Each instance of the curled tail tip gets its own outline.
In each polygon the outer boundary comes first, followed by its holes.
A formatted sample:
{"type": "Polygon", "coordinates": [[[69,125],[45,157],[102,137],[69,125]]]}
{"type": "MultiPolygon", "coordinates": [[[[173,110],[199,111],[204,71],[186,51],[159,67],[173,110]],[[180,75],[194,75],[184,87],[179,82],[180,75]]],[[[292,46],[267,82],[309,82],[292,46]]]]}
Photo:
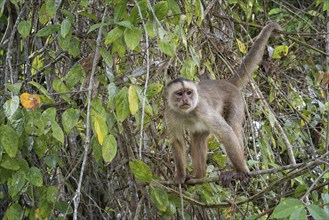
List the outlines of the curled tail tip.
{"type": "Polygon", "coordinates": [[[281,26],[277,23],[276,22],[272,22],[268,24],[267,24],[264,29],[267,28],[265,29],[276,30],[282,31],[283,30],[281,26]]]}

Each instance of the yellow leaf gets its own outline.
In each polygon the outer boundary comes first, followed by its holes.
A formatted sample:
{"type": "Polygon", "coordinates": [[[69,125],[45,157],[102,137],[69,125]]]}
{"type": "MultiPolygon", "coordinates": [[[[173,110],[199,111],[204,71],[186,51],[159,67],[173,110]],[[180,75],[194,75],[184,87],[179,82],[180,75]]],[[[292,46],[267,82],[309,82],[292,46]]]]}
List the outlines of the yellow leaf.
{"type": "Polygon", "coordinates": [[[274,59],[279,59],[288,55],[289,49],[289,47],[285,45],[281,45],[276,47],[275,47],[272,57],[274,59]]]}
{"type": "Polygon", "coordinates": [[[107,126],[105,121],[98,117],[95,117],[94,128],[95,128],[95,132],[96,132],[99,144],[102,145],[105,137],[106,137],[107,133],[107,126]]]}
{"type": "Polygon", "coordinates": [[[27,93],[22,93],[24,94],[21,94],[20,98],[22,106],[26,109],[34,109],[39,106],[40,102],[40,97],[37,95],[35,95],[27,93]]]}
{"type": "Polygon", "coordinates": [[[139,101],[136,89],[136,87],[132,85],[129,87],[128,94],[128,98],[129,108],[132,115],[135,115],[137,113],[138,109],[138,101],[139,101]]]}
{"type": "Polygon", "coordinates": [[[240,52],[244,54],[248,53],[247,52],[246,47],[239,39],[236,39],[238,46],[240,52]]]}

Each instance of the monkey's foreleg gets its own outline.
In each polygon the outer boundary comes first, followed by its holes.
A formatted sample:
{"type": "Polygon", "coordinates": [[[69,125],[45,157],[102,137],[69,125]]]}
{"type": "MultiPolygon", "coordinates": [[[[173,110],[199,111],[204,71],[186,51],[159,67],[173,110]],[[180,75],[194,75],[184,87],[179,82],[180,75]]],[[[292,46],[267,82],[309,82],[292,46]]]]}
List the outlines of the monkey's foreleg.
{"type": "Polygon", "coordinates": [[[208,148],[207,143],[207,139],[209,135],[209,131],[206,131],[202,132],[196,132],[192,134],[191,149],[192,162],[193,170],[194,177],[198,179],[204,178],[206,174],[206,163],[208,148]]]}
{"type": "Polygon", "coordinates": [[[185,182],[186,178],[186,150],[184,145],[184,141],[177,138],[173,140],[173,151],[176,167],[176,172],[175,176],[174,181],[176,184],[181,184],[185,182]]]}

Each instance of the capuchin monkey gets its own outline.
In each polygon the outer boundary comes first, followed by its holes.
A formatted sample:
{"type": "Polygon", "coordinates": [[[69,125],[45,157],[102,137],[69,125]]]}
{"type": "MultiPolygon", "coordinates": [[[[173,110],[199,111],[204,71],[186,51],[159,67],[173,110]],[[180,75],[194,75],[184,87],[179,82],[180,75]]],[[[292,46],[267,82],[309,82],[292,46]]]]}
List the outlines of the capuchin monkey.
{"type": "Polygon", "coordinates": [[[189,130],[191,134],[191,153],[194,178],[204,178],[206,174],[206,163],[208,147],[207,142],[208,135],[212,134],[219,138],[224,145],[226,153],[234,167],[234,171],[228,171],[220,173],[222,184],[227,185],[234,178],[242,180],[248,179],[249,175],[249,170],[244,157],[243,128],[244,116],[244,102],[241,91],[248,82],[251,75],[256,69],[261,60],[268,40],[273,30],[281,30],[280,24],[275,23],[271,23],[263,28],[249,51],[243,60],[241,65],[237,71],[237,74],[233,76],[228,80],[206,80],[202,81],[198,84],[185,78],[178,78],[167,84],[165,92],[166,100],[165,119],[173,148],[173,152],[176,165],[176,172],[174,180],[175,184],[182,184],[187,180],[186,171],[186,153],[184,135],[184,130],[189,130]]]}

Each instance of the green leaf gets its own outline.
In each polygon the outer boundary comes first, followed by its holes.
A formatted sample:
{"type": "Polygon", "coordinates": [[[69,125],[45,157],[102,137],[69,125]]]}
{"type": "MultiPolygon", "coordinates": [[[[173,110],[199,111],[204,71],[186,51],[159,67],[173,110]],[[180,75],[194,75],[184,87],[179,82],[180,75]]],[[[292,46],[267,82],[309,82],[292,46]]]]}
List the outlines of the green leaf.
{"type": "Polygon", "coordinates": [[[51,125],[52,125],[52,129],[53,133],[52,132],[53,137],[61,143],[64,144],[64,134],[61,128],[57,122],[55,121],[53,121],[51,125]]]}
{"type": "Polygon", "coordinates": [[[126,44],[129,49],[134,50],[136,48],[140,41],[142,37],[142,33],[141,29],[137,27],[134,27],[130,29],[126,29],[124,32],[124,39],[126,44]]]}
{"type": "Polygon", "coordinates": [[[20,219],[24,219],[23,216],[24,213],[22,207],[17,203],[15,203],[11,205],[10,206],[6,211],[5,215],[3,219],[13,220],[20,219]]]}
{"type": "Polygon", "coordinates": [[[108,163],[112,161],[116,155],[117,151],[117,143],[115,137],[112,135],[108,135],[104,140],[102,146],[102,156],[105,162],[108,163]]]}
{"type": "Polygon", "coordinates": [[[32,75],[35,75],[37,72],[38,71],[44,66],[44,58],[40,55],[36,55],[38,56],[35,56],[32,62],[32,71],[31,69],[32,75]]]}
{"type": "Polygon", "coordinates": [[[47,201],[52,204],[55,204],[57,201],[59,194],[59,189],[57,187],[53,186],[48,186],[47,189],[47,201]]]}
{"type": "Polygon", "coordinates": [[[124,27],[128,29],[132,29],[134,27],[132,23],[130,21],[126,20],[118,22],[116,22],[114,23],[122,27],[124,27]]]}
{"type": "Polygon", "coordinates": [[[113,42],[112,49],[112,54],[117,53],[118,53],[118,54],[120,58],[124,58],[126,54],[126,49],[124,39],[120,40],[119,40],[115,42],[113,42]]]}
{"type": "Polygon", "coordinates": [[[172,11],[173,18],[173,22],[171,23],[178,25],[179,25],[180,21],[180,15],[182,14],[180,8],[180,7],[176,0],[168,0],[169,9],[172,11]]]}
{"type": "Polygon", "coordinates": [[[45,37],[50,35],[54,33],[59,31],[60,29],[60,25],[58,24],[54,24],[56,25],[48,25],[45,27],[39,30],[36,35],[38,37],[45,37]]]}
{"type": "Polygon", "coordinates": [[[152,83],[154,84],[150,84],[147,89],[146,93],[147,97],[147,99],[150,99],[158,94],[162,91],[163,87],[163,85],[159,83],[152,83]]]}
{"type": "Polygon", "coordinates": [[[88,34],[93,31],[99,28],[104,26],[108,26],[110,24],[108,23],[98,23],[93,25],[89,28],[88,33],[88,34]]]}
{"type": "Polygon", "coordinates": [[[198,19],[197,20],[197,24],[200,26],[205,15],[204,14],[204,10],[201,0],[196,0],[194,6],[195,4],[195,15],[196,15],[198,19]]]}
{"type": "Polygon", "coordinates": [[[82,68],[80,64],[75,64],[69,71],[65,77],[65,82],[68,88],[69,89],[73,87],[80,81],[83,76],[83,74],[84,70],[82,68]]]}
{"type": "Polygon", "coordinates": [[[60,33],[63,38],[64,38],[70,33],[72,26],[70,21],[68,20],[70,19],[64,19],[61,24],[61,29],[60,33]]]}
{"type": "Polygon", "coordinates": [[[224,155],[220,153],[217,152],[212,155],[212,159],[216,162],[217,165],[221,167],[225,167],[225,165],[227,161],[227,157],[224,155]]]}
{"type": "Polygon", "coordinates": [[[64,16],[68,19],[71,23],[74,22],[75,17],[75,13],[73,13],[67,10],[61,9],[60,10],[60,11],[63,15],[64,16]]]}
{"type": "Polygon", "coordinates": [[[165,212],[168,206],[169,202],[168,198],[168,194],[167,194],[166,190],[165,190],[161,188],[157,188],[151,187],[150,192],[151,190],[151,201],[159,211],[164,212],[165,212]]]}
{"type": "Polygon", "coordinates": [[[22,36],[24,38],[26,38],[29,34],[32,26],[31,21],[32,20],[24,20],[26,21],[22,21],[18,24],[17,29],[18,27],[18,31],[22,36]]]}
{"type": "Polygon", "coordinates": [[[197,70],[196,66],[192,59],[188,58],[190,59],[186,59],[184,63],[180,72],[182,77],[189,79],[194,79],[196,74],[197,70]]]}
{"type": "Polygon", "coordinates": [[[289,220],[303,220],[307,219],[306,211],[304,207],[301,207],[295,210],[294,211],[290,216],[289,220]]]}
{"type": "Polygon", "coordinates": [[[62,118],[62,123],[64,131],[68,134],[72,129],[73,128],[77,125],[79,118],[79,111],[77,109],[69,108],[63,113],[62,118]]]}
{"type": "Polygon", "coordinates": [[[71,204],[66,201],[58,201],[55,206],[57,210],[61,213],[66,214],[64,215],[69,215],[73,213],[73,209],[71,205],[71,204]]]}
{"type": "Polygon", "coordinates": [[[45,156],[44,159],[45,162],[47,166],[49,166],[51,168],[55,168],[57,166],[58,162],[58,157],[54,155],[47,155],[49,156],[45,156]]]}
{"type": "Polygon", "coordinates": [[[22,86],[22,83],[20,82],[12,84],[10,83],[6,83],[4,84],[7,89],[16,95],[17,94],[19,94],[19,92],[22,86]]]}
{"type": "Polygon", "coordinates": [[[162,52],[167,55],[171,57],[174,57],[175,55],[175,51],[176,49],[173,43],[171,42],[163,41],[159,41],[161,42],[158,42],[159,47],[162,52]]]}
{"type": "Polygon", "coordinates": [[[91,144],[93,156],[96,162],[98,163],[102,158],[102,148],[97,139],[94,135],[91,139],[91,144]]]}
{"type": "Polygon", "coordinates": [[[11,197],[14,197],[20,194],[20,192],[23,188],[26,182],[26,177],[25,173],[21,170],[20,170],[13,175],[11,180],[8,186],[9,193],[11,197]]]}
{"type": "Polygon", "coordinates": [[[105,39],[105,44],[107,45],[112,43],[118,39],[123,36],[123,32],[122,28],[118,27],[116,27],[110,31],[107,35],[105,39]]]}
{"type": "Polygon", "coordinates": [[[29,182],[35,186],[40,187],[43,185],[42,173],[41,173],[40,169],[39,169],[36,167],[31,167],[29,170],[27,175],[26,178],[29,182]]]}
{"type": "Polygon", "coordinates": [[[154,10],[155,14],[159,21],[160,21],[167,17],[169,9],[168,8],[168,2],[166,1],[161,1],[157,3],[156,3],[154,7],[154,10]]]}
{"type": "Polygon", "coordinates": [[[43,4],[42,4],[40,9],[38,13],[38,17],[41,24],[45,25],[50,19],[50,17],[48,13],[47,14],[47,10],[46,3],[45,3],[43,4]]]}
{"type": "Polygon", "coordinates": [[[118,94],[118,89],[116,85],[114,84],[116,83],[111,83],[107,86],[108,96],[108,106],[112,109],[116,108],[115,107],[115,99],[117,92],[118,94]]]}
{"type": "Polygon", "coordinates": [[[129,162],[129,166],[134,176],[138,181],[145,182],[150,182],[152,179],[152,174],[147,166],[143,161],[139,160],[133,160],[129,162]]]}
{"type": "Polygon", "coordinates": [[[130,113],[133,115],[137,114],[139,101],[137,93],[136,88],[134,85],[130,85],[128,92],[128,98],[130,113]]]}
{"type": "Polygon", "coordinates": [[[113,62],[112,55],[108,50],[102,47],[100,47],[100,54],[103,59],[108,67],[112,67],[113,66],[113,62]]]}
{"type": "Polygon", "coordinates": [[[145,25],[146,25],[147,32],[149,37],[154,38],[156,35],[154,28],[153,23],[148,21],[145,25]]]}
{"type": "Polygon", "coordinates": [[[72,35],[68,34],[66,38],[63,38],[59,33],[57,40],[58,38],[58,43],[61,48],[65,51],[69,51],[68,50],[71,44],[72,35]]]}
{"type": "Polygon", "coordinates": [[[0,17],[2,17],[4,9],[4,8],[6,1],[2,1],[4,0],[0,1],[0,17]]]}
{"type": "Polygon", "coordinates": [[[274,209],[273,214],[270,216],[273,218],[284,218],[288,217],[293,214],[296,209],[299,209],[304,207],[302,201],[292,198],[287,198],[280,202],[278,206],[274,209]]]}
{"type": "Polygon", "coordinates": [[[140,23],[141,19],[139,12],[140,9],[141,15],[142,13],[142,18],[146,18],[147,14],[148,7],[147,5],[147,1],[145,0],[140,0],[142,1],[138,1],[139,7],[140,8],[138,10],[137,4],[134,6],[130,13],[130,22],[134,25],[138,25],[140,23]]]}
{"type": "Polygon", "coordinates": [[[184,3],[185,12],[188,24],[189,25],[191,24],[194,13],[193,12],[193,7],[191,3],[191,1],[184,1],[185,5],[184,3]]]}
{"type": "Polygon", "coordinates": [[[4,105],[3,106],[4,111],[7,118],[11,118],[17,110],[19,106],[19,97],[17,96],[13,96],[13,98],[6,101],[4,105]]]}
{"type": "Polygon", "coordinates": [[[93,115],[97,115],[101,117],[102,117],[105,121],[107,116],[107,112],[106,110],[103,106],[102,100],[101,99],[97,97],[97,98],[92,99],[91,103],[92,109],[93,110],[94,110],[98,113],[93,115]]]}
{"type": "Polygon", "coordinates": [[[329,214],[328,214],[324,211],[325,210],[321,208],[317,205],[308,205],[307,208],[310,213],[315,220],[329,219],[329,214]]]}
{"type": "Polygon", "coordinates": [[[117,94],[116,99],[116,114],[118,118],[119,121],[122,122],[127,118],[130,112],[129,108],[128,95],[128,88],[125,87],[120,90],[121,91],[117,94]]]}
{"type": "Polygon", "coordinates": [[[16,160],[11,158],[6,155],[6,156],[3,157],[1,161],[1,167],[2,167],[9,170],[18,170],[20,168],[19,164],[16,160]]]}
{"type": "Polygon", "coordinates": [[[285,45],[283,45],[275,47],[272,57],[274,59],[279,59],[288,55],[289,49],[289,47],[285,45]]]}
{"type": "Polygon", "coordinates": [[[34,141],[33,148],[35,152],[39,158],[42,158],[47,148],[47,144],[46,140],[47,140],[45,136],[44,135],[36,137],[34,141]]]}
{"type": "Polygon", "coordinates": [[[273,8],[269,11],[268,15],[275,15],[280,13],[284,11],[283,10],[279,8],[273,8]]]}
{"type": "Polygon", "coordinates": [[[25,132],[30,135],[33,136],[38,136],[43,134],[47,132],[47,130],[45,130],[45,126],[48,124],[44,122],[42,118],[41,112],[39,111],[34,110],[26,113],[26,119],[27,119],[25,128],[25,132]]]}
{"type": "Polygon", "coordinates": [[[125,0],[120,0],[115,2],[118,4],[115,5],[114,12],[114,20],[116,21],[121,20],[122,17],[125,12],[125,11],[127,7],[127,1],[125,0]]]}
{"type": "Polygon", "coordinates": [[[53,107],[51,107],[47,109],[42,113],[41,118],[44,123],[50,125],[54,120],[55,122],[56,116],[56,109],[53,107]]]}
{"type": "Polygon", "coordinates": [[[316,5],[321,4],[319,3],[323,3],[323,8],[322,9],[323,11],[327,11],[329,8],[329,0],[317,0],[316,5]]]}
{"type": "Polygon", "coordinates": [[[0,127],[0,134],[1,134],[0,138],[2,145],[4,148],[9,157],[13,158],[14,157],[15,157],[18,151],[18,141],[19,139],[17,134],[14,129],[10,126],[6,125],[4,125],[0,127]]]}
{"type": "Polygon", "coordinates": [[[28,83],[35,87],[44,95],[50,100],[54,102],[52,98],[49,94],[47,90],[40,84],[34,81],[31,81],[28,83]]]}
{"type": "Polygon", "coordinates": [[[55,16],[56,12],[60,5],[61,1],[57,0],[46,0],[46,5],[47,9],[46,7],[48,13],[50,16],[51,17],[55,16]]]}
{"type": "MultiPolygon", "coordinates": [[[[69,92],[69,90],[66,86],[60,79],[56,78],[55,78],[53,82],[53,87],[56,92],[63,93],[69,92]]],[[[61,94],[61,96],[64,100],[69,102],[71,100],[70,98],[70,94],[61,94]]]]}
{"type": "Polygon", "coordinates": [[[73,56],[74,57],[78,57],[76,56],[80,55],[80,40],[77,38],[75,37],[71,39],[68,49],[69,54],[73,56]]]}

